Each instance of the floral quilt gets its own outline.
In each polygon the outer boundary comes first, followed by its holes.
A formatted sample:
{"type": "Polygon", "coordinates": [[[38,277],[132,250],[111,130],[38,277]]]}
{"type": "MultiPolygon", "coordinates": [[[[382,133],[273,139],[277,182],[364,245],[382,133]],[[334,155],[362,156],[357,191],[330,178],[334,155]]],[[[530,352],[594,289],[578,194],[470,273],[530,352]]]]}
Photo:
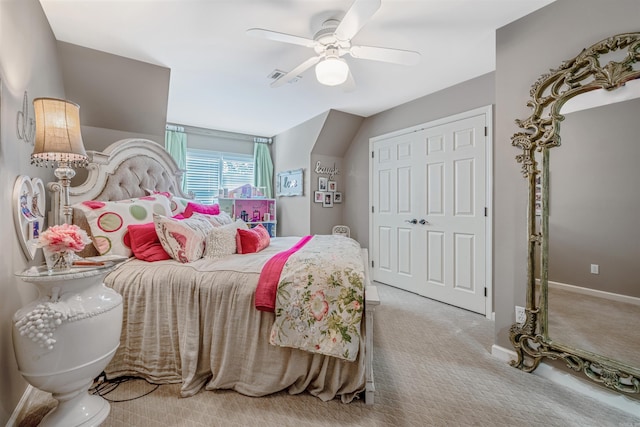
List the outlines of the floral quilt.
{"type": "Polygon", "coordinates": [[[276,296],[275,311],[276,319],[270,333],[270,344],[296,348],[352,361],[356,359],[360,338],[360,327],[364,305],[364,269],[360,246],[357,242],[344,236],[324,235],[316,235],[305,245],[289,257],[282,271],[276,296]]]}

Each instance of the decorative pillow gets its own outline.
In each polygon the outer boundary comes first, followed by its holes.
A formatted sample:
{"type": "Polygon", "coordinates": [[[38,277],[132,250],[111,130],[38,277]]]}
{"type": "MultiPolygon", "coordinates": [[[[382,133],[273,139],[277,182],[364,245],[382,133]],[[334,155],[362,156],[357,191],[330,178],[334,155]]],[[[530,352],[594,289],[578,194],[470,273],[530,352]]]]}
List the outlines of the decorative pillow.
{"type": "Polygon", "coordinates": [[[192,201],[191,199],[187,199],[176,196],[169,192],[162,192],[153,190],[145,189],[146,192],[151,195],[157,194],[161,194],[167,197],[170,201],[171,215],[175,217],[177,215],[182,214],[186,208],[188,203],[192,201]]]}
{"type": "Polygon", "coordinates": [[[153,219],[157,235],[162,246],[167,253],[174,259],[182,263],[192,262],[202,258],[205,246],[205,242],[208,232],[214,228],[212,224],[202,215],[195,214],[191,217],[182,220],[178,220],[160,215],[154,214],[153,219]]]}
{"type": "Polygon", "coordinates": [[[184,214],[184,212],[187,206],[191,201],[190,199],[187,199],[175,196],[176,195],[171,195],[170,200],[171,200],[171,204],[170,204],[173,216],[180,214],[184,214]]]}
{"type": "Polygon", "coordinates": [[[167,216],[171,214],[169,200],[163,195],[152,195],[139,198],[113,202],[99,201],[87,201],[76,204],[72,207],[82,210],[88,222],[94,245],[100,255],[118,255],[132,257],[128,233],[128,224],[144,224],[152,221],[154,213],[167,216]]]}
{"type": "Polygon", "coordinates": [[[139,259],[150,262],[171,259],[171,257],[163,248],[157,235],[154,222],[143,224],[132,224],[127,226],[132,251],[134,256],[139,259]]]}
{"type": "Polygon", "coordinates": [[[237,253],[241,254],[245,254],[258,252],[270,245],[270,236],[268,230],[261,224],[259,224],[253,228],[244,230],[240,229],[237,230],[236,239],[237,253]]]}
{"type": "Polygon", "coordinates": [[[208,205],[199,204],[192,201],[188,202],[183,214],[185,218],[189,218],[194,213],[198,213],[210,215],[216,215],[220,214],[220,208],[218,204],[208,205]]]}
{"type": "Polygon", "coordinates": [[[245,230],[248,228],[245,222],[241,220],[234,221],[235,222],[217,227],[213,227],[211,231],[208,234],[206,239],[205,258],[214,259],[220,258],[237,252],[236,245],[236,232],[241,229],[245,230]]]}
{"type": "Polygon", "coordinates": [[[207,215],[207,219],[216,227],[225,225],[233,223],[233,219],[226,212],[222,211],[217,215],[207,215]]]}

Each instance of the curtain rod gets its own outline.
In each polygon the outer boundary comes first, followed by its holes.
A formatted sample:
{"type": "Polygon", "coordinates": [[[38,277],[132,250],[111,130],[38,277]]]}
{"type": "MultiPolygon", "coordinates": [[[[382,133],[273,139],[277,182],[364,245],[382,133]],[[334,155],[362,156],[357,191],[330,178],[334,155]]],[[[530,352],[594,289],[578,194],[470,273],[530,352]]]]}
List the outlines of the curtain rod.
{"type": "Polygon", "coordinates": [[[166,130],[171,131],[184,132],[184,128],[182,126],[167,124],[166,126],[166,130]]]}
{"type": "Polygon", "coordinates": [[[261,143],[272,144],[273,141],[272,138],[262,137],[254,137],[253,139],[255,143],[261,143]]]}
{"type": "Polygon", "coordinates": [[[168,123],[166,126],[166,130],[209,136],[214,136],[224,138],[248,141],[256,143],[263,143],[272,144],[272,138],[268,137],[263,137],[244,134],[205,128],[168,123]]]}

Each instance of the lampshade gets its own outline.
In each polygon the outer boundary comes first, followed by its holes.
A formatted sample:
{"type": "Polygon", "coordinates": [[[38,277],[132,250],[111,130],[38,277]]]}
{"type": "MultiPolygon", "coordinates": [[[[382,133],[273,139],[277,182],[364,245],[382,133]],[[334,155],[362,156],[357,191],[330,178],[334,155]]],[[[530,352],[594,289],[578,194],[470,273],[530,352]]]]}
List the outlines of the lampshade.
{"type": "Polygon", "coordinates": [[[343,59],[336,57],[328,57],[316,65],[315,69],[317,80],[322,84],[330,86],[335,86],[344,83],[347,79],[349,71],[349,68],[347,64],[343,59]]]}
{"type": "Polygon", "coordinates": [[[79,106],[73,102],[52,98],[36,98],[33,102],[34,106],[36,125],[34,150],[31,156],[32,162],[39,166],[48,166],[50,162],[63,162],[79,167],[85,167],[87,163],[87,155],[82,142],[79,112],[79,106]]]}

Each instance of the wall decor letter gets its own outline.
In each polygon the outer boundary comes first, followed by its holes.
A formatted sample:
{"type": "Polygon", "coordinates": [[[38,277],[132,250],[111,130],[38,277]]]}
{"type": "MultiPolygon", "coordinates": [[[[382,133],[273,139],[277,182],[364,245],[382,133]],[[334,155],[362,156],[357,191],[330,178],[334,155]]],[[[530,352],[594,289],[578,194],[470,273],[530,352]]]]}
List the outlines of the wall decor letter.
{"type": "Polygon", "coordinates": [[[323,174],[329,175],[329,180],[333,180],[335,175],[339,175],[340,174],[339,170],[334,163],[333,167],[324,167],[321,165],[321,161],[317,161],[315,168],[315,173],[320,175],[323,174]]]}

